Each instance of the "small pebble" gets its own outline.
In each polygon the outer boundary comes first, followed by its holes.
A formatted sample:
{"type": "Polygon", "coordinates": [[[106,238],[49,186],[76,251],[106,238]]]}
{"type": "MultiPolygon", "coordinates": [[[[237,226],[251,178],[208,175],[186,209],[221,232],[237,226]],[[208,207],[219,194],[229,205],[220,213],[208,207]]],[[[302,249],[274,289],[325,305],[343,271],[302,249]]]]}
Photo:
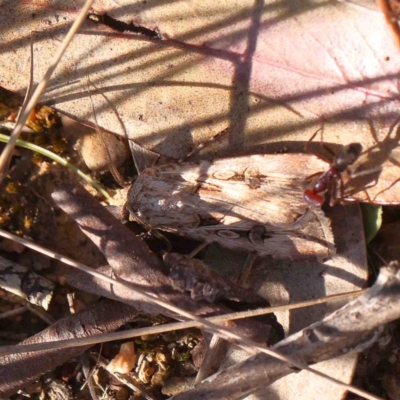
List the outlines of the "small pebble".
{"type": "Polygon", "coordinates": [[[389,357],[388,361],[392,364],[395,364],[397,361],[397,356],[394,354],[393,354],[389,357]]]}

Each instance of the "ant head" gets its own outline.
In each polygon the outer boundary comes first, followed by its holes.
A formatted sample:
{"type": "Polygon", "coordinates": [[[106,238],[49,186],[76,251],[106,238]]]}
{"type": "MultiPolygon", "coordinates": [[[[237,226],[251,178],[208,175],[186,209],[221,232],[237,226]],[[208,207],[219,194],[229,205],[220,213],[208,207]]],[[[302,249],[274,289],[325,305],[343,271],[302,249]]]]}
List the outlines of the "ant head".
{"type": "Polygon", "coordinates": [[[359,157],[362,151],[362,145],[359,143],[350,143],[342,148],[335,160],[335,167],[340,171],[344,171],[348,166],[353,164],[359,157]]]}

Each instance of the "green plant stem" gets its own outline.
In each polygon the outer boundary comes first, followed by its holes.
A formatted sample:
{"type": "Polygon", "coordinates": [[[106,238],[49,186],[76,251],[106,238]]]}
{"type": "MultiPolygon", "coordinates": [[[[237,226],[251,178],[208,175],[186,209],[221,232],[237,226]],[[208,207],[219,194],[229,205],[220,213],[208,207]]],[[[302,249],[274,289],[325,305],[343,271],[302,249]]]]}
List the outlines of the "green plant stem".
{"type": "MultiPolygon", "coordinates": [[[[97,183],[89,176],[85,174],[76,167],[63,158],[52,152],[48,150],[34,144],[19,139],[16,141],[16,145],[36,152],[51,159],[56,162],[70,169],[81,178],[91,185],[99,192],[108,200],[112,200],[110,196],[107,192],[101,185],[97,183]]],[[[0,141],[5,143],[9,143],[10,137],[0,133],[0,141]]]]}

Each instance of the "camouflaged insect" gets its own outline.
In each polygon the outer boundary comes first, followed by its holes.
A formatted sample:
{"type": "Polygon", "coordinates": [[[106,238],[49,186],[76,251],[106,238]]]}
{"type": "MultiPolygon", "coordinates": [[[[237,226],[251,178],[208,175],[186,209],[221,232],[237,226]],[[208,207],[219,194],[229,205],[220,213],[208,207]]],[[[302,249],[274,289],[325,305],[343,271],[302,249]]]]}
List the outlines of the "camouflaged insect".
{"type": "Polygon", "coordinates": [[[216,242],[229,249],[255,252],[260,255],[270,255],[274,257],[295,259],[313,256],[325,258],[331,255],[334,247],[329,221],[320,210],[311,207],[303,200],[303,192],[309,183],[307,179],[312,175],[326,169],[326,163],[314,156],[306,154],[277,154],[275,155],[255,155],[220,159],[212,162],[204,161],[197,163],[169,164],[145,169],[133,185],[129,192],[127,206],[129,211],[150,227],[176,233],[193,239],[210,242],[216,242]]]}

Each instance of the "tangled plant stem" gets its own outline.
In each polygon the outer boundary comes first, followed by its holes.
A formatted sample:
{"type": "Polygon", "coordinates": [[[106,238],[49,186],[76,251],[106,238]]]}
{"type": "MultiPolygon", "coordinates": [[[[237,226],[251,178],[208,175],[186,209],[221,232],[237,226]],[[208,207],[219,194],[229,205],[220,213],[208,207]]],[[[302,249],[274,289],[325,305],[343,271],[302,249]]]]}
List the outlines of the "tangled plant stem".
{"type": "MultiPolygon", "coordinates": [[[[75,166],[71,164],[65,159],[50,151],[34,144],[19,139],[15,142],[17,146],[25,148],[38,153],[49,158],[63,166],[67,167],[85,181],[91,185],[108,200],[112,200],[110,196],[107,192],[101,185],[96,182],[89,176],[85,174],[75,166]]],[[[0,134],[0,142],[8,143],[10,139],[8,135],[0,134]]]]}

